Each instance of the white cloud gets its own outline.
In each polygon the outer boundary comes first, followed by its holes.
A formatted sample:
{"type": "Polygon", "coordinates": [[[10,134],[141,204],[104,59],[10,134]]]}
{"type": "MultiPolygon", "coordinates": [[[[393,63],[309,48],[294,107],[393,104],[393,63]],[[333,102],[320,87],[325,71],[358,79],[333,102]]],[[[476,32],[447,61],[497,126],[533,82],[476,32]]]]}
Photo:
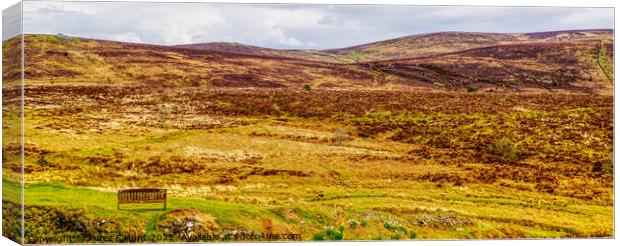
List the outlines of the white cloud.
{"type": "Polygon", "coordinates": [[[273,26],[275,27],[272,27],[269,33],[268,40],[277,42],[279,44],[287,46],[302,46],[303,44],[302,42],[294,38],[290,37],[288,37],[279,27],[273,26]]]}
{"type": "Polygon", "coordinates": [[[127,2],[49,2],[27,1],[24,5],[24,32],[29,33],[64,33],[76,36],[134,42],[161,44],[174,44],[225,41],[275,48],[337,48],[417,33],[443,31],[520,32],[531,32],[564,29],[613,28],[613,8],[521,7],[478,7],[456,6],[443,7],[378,5],[310,5],[262,4],[169,3],[127,2]]]}
{"type": "Polygon", "coordinates": [[[22,33],[20,23],[21,17],[22,10],[21,12],[22,7],[20,3],[18,3],[2,11],[2,39],[5,40],[13,37],[22,33]]]}

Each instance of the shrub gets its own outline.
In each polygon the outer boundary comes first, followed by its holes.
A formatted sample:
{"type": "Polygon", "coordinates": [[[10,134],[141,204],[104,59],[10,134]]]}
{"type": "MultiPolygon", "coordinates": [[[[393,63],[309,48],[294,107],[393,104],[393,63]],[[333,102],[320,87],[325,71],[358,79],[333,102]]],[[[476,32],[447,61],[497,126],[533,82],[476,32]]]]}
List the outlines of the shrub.
{"type": "Polygon", "coordinates": [[[613,174],[614,170],[613,162],[603,162],[597,161],[591,166],[591,170],[593,173],[606,174],[613,174]]]}
{"type": "Polygon", "coordinates": [[[338,227],[333,226],[329,226],[325,228],[324,232],[326,237],[330,240],[342,240],[344,237],[344,227],[342,226],[336,226],[338,227]]]}
{"type": "Polygon", "coordinates": [[[397,221],[395,221],[391,220],[393,221],[388,221],[384,223],[384,228],[391,231],[397,231],[406,232],[406,227],[399,222],[397,221]]]}
{"type": "Polygon", "coordinates": [[[409,235],[410,239],[416,239],[417,237],[417,233],[415,231],[411,231],[413,232],[410,232],[410,237],[409,235]]]}
{"type": "Polygon", "coordinates": [[[515,144],[513,143],[508,139],[503,138],[503,139],[498,140],[493,143],[489,146],[489,152],[492,154],[502,158],[506,160],[512,161],[516,161],[519,160],[519,152],[517,149],[515,144]]]}
{"type": "Polygon", "coordinates": [[[46,166],[50,164],[52,164],[43,156],[42,156],[38,158],[37,163],[38,164],[42,166],[46,166]]]}
{"type": "Polygon", "coordinates": [[[303,88],[305,91],[310,91],[311,90],[311,86],[309,84],[305,84],[304,83],[303,88]]]}
{"type": "Polygon", "coordinates": [[[348,224],[350,228],[355,228],[360,225],[360,222],[354,219],[349,219],[351,220],[348,220],[347,224],[348,224]]]}
{"type": "Polygon", "coordinates": [[[321,241],[324,240],[343,240],[344,238],[344,227],[342,226],[326,226],[322,232],[317,233],[313,236],[313,240],[321,241]]]}
{"type": "Polygon", "coordinates": [[[477,87],[473,86],[470,85],[469,87],[468,85],[467,92],[475,92],[479,89],[477,87]]]}
{"type": "Polygon", "coordinates": [[[321,241],[325,240],[325,238],[323,232],[318,232],[320,233],[316,233],[313,237],[313,240],[317,241],[321,241]]]}

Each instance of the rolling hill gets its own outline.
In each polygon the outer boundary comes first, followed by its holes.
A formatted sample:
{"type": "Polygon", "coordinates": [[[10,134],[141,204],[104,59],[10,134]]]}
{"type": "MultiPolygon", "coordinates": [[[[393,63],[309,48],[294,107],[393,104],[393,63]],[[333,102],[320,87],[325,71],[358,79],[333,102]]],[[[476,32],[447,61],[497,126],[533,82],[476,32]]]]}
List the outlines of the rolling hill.
{"type": "Polygon", "coordinates": [[[321,51],[330,54],[335,54],[345,59],[351,59],[355,61],[365,61],[395,59],[413,58],[463,50],[493,46],[532,42],[574,41],[588,39],[611,39],[613,35],[612,30],[602,29],[596,29],[592,30],[577,30],[533,33],[517,34],[488,33],[468,32],[442,32],[413,35],[346,48],[321,51]]]}
{"type": "Polygon", "coordinates": [[[364,61],[394,59],[411,58],[475,48],[518,42],[519,38],[513,35],[507,34],[479,33],[453,32],[437,32],[439,33],[422,34],[414,35],[367,44],[347,48],[326,50],[324,52],[341,56],[357,61],[364,61]]]}
{"type": "Polygon", "coordinates": [[[176,45],[172,47],[219,52],[248,55],[270,57],[280,57],[328,62],[351,62],[344,57],[341,57],[335,54],[319,51],[321,50],[282,50],[265,48],[237,43],[225,42],[214,42],[210,43],[204,43],[181,45],[176,45]]]}
{"type": "MultiPolygon", "coordinates": [[[[342,49],[322,50],[277,50],[232,43],[215,43],[169,46],[128,43],[80,38],[76,37],[66,40],[53,35],[25,35],[25,76],[28,84],[109,84],[173,86],[200,86],[237,88],[242,87],[289,88],[300,89],[307,85],[311,88],[421,89],[430,90],[472,90],[483,89],[487,91],[510,90],[525,91],[542,89],[546,90],[588,92],[610,94],[612,90],[613,66],[613,43],[611,30],[577,30],[540,33],[510,34],[447,32],[415,35],[342,49]]],[[[17,79],[16,67],[6,62],[4,69],[5,82],[17,79]]],[[[3,42],[4,54],[9,54],[19,47],[15,39],[3,42]]]]}
{"type": "MultiPolygon", "coordinates": [[[[24,40],[26,57],[25,64],[25,75],[28,84],[96,84],[120,85],[183,86],[202,86],[207,85],[217,87],[263,87],[267,88],[290,87],[301,88],[303,84],[310,84],[314,86],[330,86],[330,84],[353,88],[357,87],[370,86],[371,74],[358,66],[328,63],[281,57],[271,57],[189,49],[166,46],[150,45],[75,38],[65,42],[53,35],[27,35],[24,40]]],[[[4,43],[7,55],[19,47],[18,42],[11,40],[4,43]]],[[[12,75],[11,71],[20,68],[6,63],[5,76],[12,75]]],[[[5,77],[5,81],[17,78],[13,77],[5,77]]]]}
{"type": "Polygon", "coordinates": [[[573,42],[550,42],[503,45],[480,48],[419,58],[369,62],[363,63],[366,67],[371,68],[384,74],[390,74],[409,80],[417,80],[440,87],[454,87],[458,88],[466,86],[489,87],[495,86],[511,88],[559,88],[578,91],[596,91],[601,92],[613,90],[611,82],[597,64],[601,43],[597,41],[575,41],[573,42]]]}
{"type": "Polygon", "coordinates": [[[276,56],[320,61],[341,62],[360,62],[378,60],[413,58],[482,47],[532,42],[549,42],[608,39],[613,39],[613,31],[609,29],[591,29],[589,30],[570,30],[515,34],[468,32],[442,32],[418,34],[349,47],[344,48],[320,50],[284,50],[270,49],[234,43],[221,43],[223,42],[178,45],[178,47],[201,50],[217,51],[241,54],[268,56],[276,56]]]}

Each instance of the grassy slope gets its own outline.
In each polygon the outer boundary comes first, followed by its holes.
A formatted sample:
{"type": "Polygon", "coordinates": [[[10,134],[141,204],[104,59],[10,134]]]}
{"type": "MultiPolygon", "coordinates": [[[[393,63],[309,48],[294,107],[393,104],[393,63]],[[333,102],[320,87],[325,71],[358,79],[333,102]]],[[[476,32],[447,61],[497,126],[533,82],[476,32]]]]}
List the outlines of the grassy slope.
{"type": "Polygon", "coordinates": [[[523,34],[477,33],[473,32],[443,32],[413,35],[346,48],[340,49],[325,50],[324,52],[337,55],[355,61],[364,62],[378,60],[403,59],[407,59],[452,52],[484,47],[522,43],[535,42],[553,42],[557,41],[597,39],[602,38],[608,39],[613,37],[611,30],[584,30],[575,32],[558,32],[523,34]]]}
{"type": "Polygon", "coordinates": [[[331,62],[362,62],[395,59],[407,59],[484,47],[533,42],[549,42],[606,39],[613,39],[612,30],[576,30],[574,31],[567,31],[515,34],[460,32],[443,32],[412,35],[345,48],[321,50],[283,50],[269,49],[234,43],[211,43],[182,45],[176,46],[194,49],[229,52],[233,53],[257,55],[286,57],[331,62]]]}
{"type": "MultiPolygon", "coordinates": [[[[216,87],[260,87],[269,88],[286,87],[301,88],[305,84],[311,84],[316,87],[326,84],[335,84],[352,88],[365,87],[371,84],[372,76],[358,67],[276,57],[264,57],[177,48],[165,46],[134,44],[108,41],[73,38],[69,42],[52,35],[25,35],[25,77],[28,84],[97,84],[118,85],[134,84],[162,86],[193,86],[200,85],[216,87]]],[[[6,51],[18,50],[19,46],[11,42],[5,42],[6,51]]],[[[7,66],[3,68],[8,76],[16,68],[7,66]]],[[[12,78],[4,77],[8,82],[12,78]]]]}
{"type": "MultiPolygon", "coordinates": [[[[287,230],[294,232],[304,231],[304,239],[308,239],[328,225],[346,225],[349,219],[370,220],[369,227],[357,229],[347,229],[345,239],[371,239],[379,237],[385,238],[392,233],[388,230],[381,228],[386,221],[398,221],[406,226],[409,231],[416,231],[418,239],[479,238],[512,237],[552,237],[611,236],[608,228],[613,228],[612,212],[614,208],[591,205],[565,204],[541,204],[536,205],[537,201],[547,201],[551,198],[531,193],[518,192],[518,199],[510,198],[505,189],[498,190],[491,187],[470,187],[476,190],[485,190],[485,192],[468,192],[463,196],[463,187],[451,187],[440,190],[433,189],[428,184],[408,185],[408,189],[382,189],[380,193],[375,193],[371,190],[350,190],[345,193],[327,191],[325,201],[285,203],[274,205],[259,205],[209,199],[195,199],[171,196],[168,209],[197,208],[216,217],[219,224],[231,228],[240,228],[261,231],[260,220],[273,220],[283,232],[287,230]],[[439,224],[426,227],[417,224],[414,216],[423,214],[437,215],[442,214],[455,214],[460,218],[467,218],[474,225],[443,226],[439,224]],[[284,209],[294,209],[298,213],[307,214],[307,218],[286,219],[281,212],[284,209]],[[306,228],[299,228],[300,219],[304,220],[306,228]],[[495,197],[496,192],[501,192],[505,197],[499,198],[495,197]],[[317,220],[316,215],[325,215],[325,219],[317,220]]],[[[115,201],[115,193],[105,192],[50,183],[38,183],[26,186],[26,195],[27,205],[35,205],[85,208],[98,217],[123,217],[137,224],[147,224],[157,223],[159,217],[168,211],[157,210],[157,206],[125,206],[123,210],[116,210],[115,201]]],[[[153,228],[142,228],[147,233],[155,233],[153,228]]],[[[4,181],[3,185],[11,187],[12,183],[4,181]]],[[[402,235],[406,239],[410,235],[402,235]]]]}
{"type": "MultiPolygon", "coordinates": [[[[220,86],[269,87],[283,85],[299,89],[301,84],[310,83],[315,88],[328,83],[358,88],[382,88],[393,83],[428,85],[437,82],[458,87],[472,84],[471,79],[495,77],[509,84],[517,81],[514,71],[549,84],[555,73],[544,73],[576,59],[581,78],[578,82],[560,81],[562,86],[583,86],[590,89],[599,85],[604,73],[594,73],[600,53],[594,46],[552,43],[553,49],[532,45],[544,55],[531,58],[534,53],[518,49],[507,52],[495,51],[516,46],[502,46],[440,55],[442,60],[425,58],[345,65],[184,50],[166,47],[77,39],[65,44],[53,36],[28,36],[27,84],[25,165],[27,186],[26,197],[29,236],[67,233],[84,236],[103,231],[157,236],[165,232],[159,226],[176,213],[194,213],[191,207],[215,219],[221,233],[240,230],[302,233],[303,239],[332,239],[330,226],[344,227],[344,239],[410,239],[554,237],[613,237],[613,176],[609,173],[612,149],[611,98],[592,95],[562,95],[476,94],[381,91],[220,90],[220,86]],[[133,206],[128,210],[116,210],[114,191],[121,187],[161,186],[171,190],[170,210],[149,210],[158,206],[133,206]],[[409,78],[411,71],[420,72],[431,81],[409,78]],[[471,74],[472,71],[505,71],[505,74],[471,74]],[[103,219],[116,226],[107,227],[97,224],[103,219]],[[165,89],[154,85],[180,86],[165,89]],[[472,64],[487,69],[471,69],[472,64]],[[567,59],[566,54],[581,54],[567,59]],[[582,79],[589,74],[593,81],[582,79]]],[[[16,199],[18,185],[8,177],[2,177],[7,201],[16,199]]],[[[3,149],[15,151],[14,144],[3,142],[3,149]]],[[[3,211],[7,217],[17,214],[10,207],[3,211]]],[[[3,87],[5,96],[16,92],[3,87]]]]}
{"type": "Polygon", "coordinates": [[[242,54],[272,57],[280,57],[327,62],[352,62],[353,60],[348,59],[345,57],[332,54],[318,50],[285,50],[271,49],[235,43],[221,42],[217,42],[213,43],[204,43],[180,45],[175,45],[175,47],[199,50],[242,54]]]}
{"type": "MultiPolygon", "coordinates": [[[[554,90],[585,91],[603,94],[611,94],[613,89],[606,76],[597,63],[603,55],[599,54],[599,40],[589,41],[532,43],[495,46],[436,55],[431,57],[412,59],[400,59],[363,63],[384,75],[397,75],[408,78],[422,78],[428,84],[438,85],[442,87],[462,87],[466,85],[479,87],[494,88],[506,87],[515,89],[542,88],[554,90]]],[[[607,68],[613,66],[609,59],[602,59],[607,68]]]]}
{"type": "Polygon", "coordinates": [[[357,113],[351,108],[334,105],[335,108],[350,109],[352,114],[339,115],[329,112],[330,105],[319,102],[351,103],[347,100],[319,99],[324,92],[305,93],[306,98],[289,94],[272,114],[253,110],[249,115],[230,112],[225,110],[243,110],[244,100],[251,100],[255,110],[274,106],[261,104],[280,101],[278,93],[266,102],[256,101],[266,96],[213,91],[208,98],[198,99],[187,95],[188,90],[170,91],[167,103],[176,107],[163,130],[156,122],[157,112],[150,108],[157,95],[133,96],[143,91],[128,89],[129,94],[107,94],[103,88],[93,95],[78,93],[72,89],[29,89],[31,95],[45,94],[27,110],[26,128],[28,143],[26,147],[26,205],[59,208],[67,206],[86,209],[89,220],[123,221],[123,226],[134,225],[129,229],[148,234],[162,233],[156,226],[169,211],[184,208],[195,208],[212,215],[224,231],[237,229],[264,231],[264,221],[270,221],[275,232],[302,232],[305,240],[313,239],[329,226],[345,226],[344,239],[410,238],[414,231],[420,239],[471,238],[612,236],[612,195],[609,180],[590,171],[591,162],[608,162],[607,126],[594,124],[604,122],[608,100],[577,96],[567,102],[562,97],[544,96],[544,99],[495,96],[481,100],[485,102],[498,100],[507,102],[484,109],[476,99],[462,94],[458,100],[474,100],[464,104],[443,94],[417,95],[422,102],[425,96],[444,102],[425,114],[422,108],[402,109],[414,115],[401,115],[396,107],[390,112],[381,111],[382,107],[400,103],[385,96],[366,95],[361,98],[375,109],[373,113],[357,113]],[[171,191],[170,210],[116,210],[114,190],[127,187],[149,186],[166,187],[171,191]],[[518,163],[506,164],[500,161],[472,156],[472,152],[486,153],[483,147],[491,136],[502,135],[518,143],[522,158],[518,163]],[[191,125],[205,122],[205,118],[196,121],[193,115],[179,112],[198,112],[200,105],[185,102],[220,102],[222,107],[207,115],[210,120],[217,119],[215,126],[191,125]],[[305,101],[308,112],[320,113],[319,106],[336,118],[301,117],[297,101],[305,101]],[[338,144],[333,129],[345,128],[356,137],[338,144]],[[586,128],[588,141],[564,141],[553,145],[553,139],[573,138],[586,128]],[[385,223],[396,221],[406,227],[406,232],[384,229],[385,223]],[[349,229],[350,220],[367,221],[367,225],[349,229]],[[500,175],[498,179],[488,182],[468,178],[500,175]],[[131,111],[154,119],[136,122],[131,111]],[[527,132],[520,124],[538,125],[535,133],[527,132]],[[572,130],[556,131],[555,124],[575,126],[572,130]],[[436,219],[421,227],[418,221],[428,217],[436,219]],[[549,170],[555,173],[555,180],[546,180],[549,170]],[[416,129],[430,129],[425,133],[407,133],[416,129]],[[459,114],[466,109],[480,112],[472,114],[459,114]],[[460,110],[449,105],[469,105],[460,110]],[[374,133],[366,137],[357,137],[364,132],[374,133]],[[448,147],[442,139],[450,136],[448,147]],[[68,111],[57,111],[53,104],[68,111]],[[101,101],[101,97],[119,101],[101,101]],[[371,98],[389,98],[384,102],[371,98]],[[532,135],[550,137],[533,139],[532,135]],[[431,148],[428,157],[424,148],[431,148]]]}
{"type": "MultiPolygon", "coordinates": [[[[590,35],[578,40],[535,39],[523,41],[520,46],[536,49],[528,54],[536,56],[523,57],[523,51],[513,49],[516,45],[507,44],[488,48],[492,54],[506,54],[500,58],[481,52],[484,48],[460,52],[446,53],[470,48],[485,47],[489,45],[503,44],[506,35],[467,33],[439,33],[419,36],[423,39],[431,38],[436,41],[415,42],[410,37],[370,45],[402,51],[397,54],[433,49],[433,57],[412,59],[367,62],[347,64],[302,60],[275,55],[270,57],[178,48],[171,47],[133,44],[75,38],[66,43],[55,36],[45,35],[26,35],[26,79],[29,84],[106,84],[110,85],[129,84],[168,86],[246,87],[302,89],[306,84],[313,88],[414,89],[418,88],[433,89],[465,90],[470,86],[497,89],[550,89],[609,94],[611,85],[600,82],[606,80],[597,63],[597,50],[593,53],[595,41],[586,41],[590,35]],[[453,48],[443,48],[428,44],[444,44],[453,48]],[[409,47],[414,44],[422,45],[427,48],[409,47]],[[563,50],[545,49],[556,46],[563,50]],[[406,41],[412,44],[399,44],[406,41]]],[[[7,51],[17,47],[7,42],[7,51]]],[[[387,59],[387,54],[371,59],[387,59]]],[[[7,63],[7,76],[12,68],[7,63]]],[[[393,58],[402,57],[398,55],[389,55],[393,58]]]]}
{"type": "Polygon", "coordinates": [[[329,53],[333,53],[358,62],[366,61],[379,60],[413,58],[418,57],[463,50],[467,49],[506,44],[519,41],[518,37],[508,34],[476,33],[448,32],[442,32],[440,33],[422,34],[403,37],[379,42],[341,49],[326,50],[329,53]]]}

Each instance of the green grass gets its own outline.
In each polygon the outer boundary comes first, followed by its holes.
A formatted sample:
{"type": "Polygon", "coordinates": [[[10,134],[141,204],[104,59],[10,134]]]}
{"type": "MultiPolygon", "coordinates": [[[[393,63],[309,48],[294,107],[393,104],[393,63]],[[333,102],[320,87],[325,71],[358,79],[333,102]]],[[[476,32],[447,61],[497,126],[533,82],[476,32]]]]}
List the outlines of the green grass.
{"type": "MultiPolygon", "coordinates": [[[[547,200],[532,192],[532,198],[523,197],[519,200],[504,198],[489,198],[459,195],[459,188],[455,187],[441,191],[410,192],[404,197],[411,202],[403,203],[403,197],[390,195],[397,191],[384,190],[388,195],[382,196],[359,193],[346,196],[326,195],[332,199],[313,202],[305,202],[294,207],[305,222],[305,233],[304,238],[313,237],[329,225],[346,225],[350,219],[363,220],[363,214],[373,210],[368,227],[348,228],[344,230],[345,238],[371,239],[369,235],[377,237],[377,233],[382,234],[384,238],[390,238],[390,227],[386,232],[382,228],[390,221],[395,220],[407,222],[397,228],[402,231],[415,230],[417,238],[448,238],[495,237],[503,234],[496,229],[510,227],[528,237],[538,236],[555,237],[587,235],[587,230],[598,230],[606,226],[600,222],[606,221],[613,209],[587,205],[526,205],[541,200],[547,200]],[[410,216],[426,213],[435,214],[455,214],[473,221],[473,225],[466,225],[458,231],[436,228],[419,227],[410,216]],[[575,213],[584,214],[586,217],[575,217],[575,213]],[[523,225],[523,229],[514,229],[515,225],[523,225]],[[339,211],[340,215],[334,216],[333,211],[339,211]],[[599,224],[586,224],[591,220],[599,224]],[[316,215],[322,215],[323,219],[318,219],[316,215]]],[[[167,210],[163,210],[157,205],[123,205],[123,209],[116,210],[116,196],[114,192],[105,192],[55,183],[42,183],[32,183],[26,186],[26,206],[73,207],[85,209],[93,217],[115,218],[121,221],[142,221],[145,226],[145,233],[155,233],[155,225],[160,217],[167,212],[183,208],[195,208],[214,216],[220,225],[230,228],[245,228],[258,231],[262,229],[259,221],[270,220],[290,228],[295,228],[300,224],[298,219],[288,219],[282,216],[282,211],[292,208],[287,204],[274,206],[250,204],[170,196],[167,210]]],[[[16,188],[18,184],[4,179],[3,186],[16,188]]],[[[607,223],[614,223],[610,219],[607,223]]]]}
{"type": "MultiPolygon", "coordinates": [[[[28,141],[26,157],[26,205],[36,216],[61,215],[91,225],[101,219],[116,222],[120,231],[134,231],[140,234],[159,235],[163,233],[158,225],[171,214],[196,210],[213,217],[223,232],[235,230],[250,230],[256,232],[301,233],[303,240],[323,239],[366,240],[375,238],[392,239],[439,239],[541,237],[574,237],[613,236],[613,204],[607,176],[588,176],[590,168],[573,164],[605,160],[608,150],[605,107],[580,106],[567,109],[545,110],[517,107],[501,112],[414,113],[378,108],[358,115],[338,113],[327,119],[305,118],[294,116],[229,117],[217,116],[220,121],[234,123],[206,129],[182,129],[125,123],[126,115],[90,110],[68,115],[49,115],[50,109],[27,110],[26,127],[28,141]],[[161,210],[161,204],[141,205],[123,205],[121,210],[116,209],[116,190],[130,187],[161,187],[169,190],[168,210],[161,210]],[[507,162],[489,153],[488,148],[497,135],[503,135],[518,147],[520,159],[507,162]],[[418,218],[427,215],[433,218],[456,218],[455,226],[439,222],[426,226],[419,225],[418,218]],[[552,138],[563,139],[588,131],[588,141],[561,141],[552,145],[552,138]],[[337,137],[336,129],[345,129],[351,138],[339,143],[332,141],[337,137]],[[389,221],[399,221],[398,229],[384,227],[389,221]],[[537,187],[540,183],[550,184],[552,192],[537,187]],[[558,179],[545,180],[550,169],[558,179]],[[84,217],[73,218],[75,211],[84,211],[84,217]],[[364,223],[354,227],[349,226],[352,220],[364,223]],[[557,125],[574,127],[559,131],[557,125]],[[342,227],[342,232],[329,229],[342,227]],[[122,123],[111,124],[114,119],[122,123]]],[[[19,184],[4,178],[5,194],[13,197],[19,193],[19,184]]],[[[56,225],[37,221],[31,229],[52,230],[56,225]]],[[[170,117],[173,124],[205,120],[170,117]]],[[[498,101],[514,101],[515,97],[502,97],[498,101]]],[[[151,112],[140,108],[130,108],[137,112],[151,112]]],[[[289,114],[284,103],[279,108],[289,114]]]]}

